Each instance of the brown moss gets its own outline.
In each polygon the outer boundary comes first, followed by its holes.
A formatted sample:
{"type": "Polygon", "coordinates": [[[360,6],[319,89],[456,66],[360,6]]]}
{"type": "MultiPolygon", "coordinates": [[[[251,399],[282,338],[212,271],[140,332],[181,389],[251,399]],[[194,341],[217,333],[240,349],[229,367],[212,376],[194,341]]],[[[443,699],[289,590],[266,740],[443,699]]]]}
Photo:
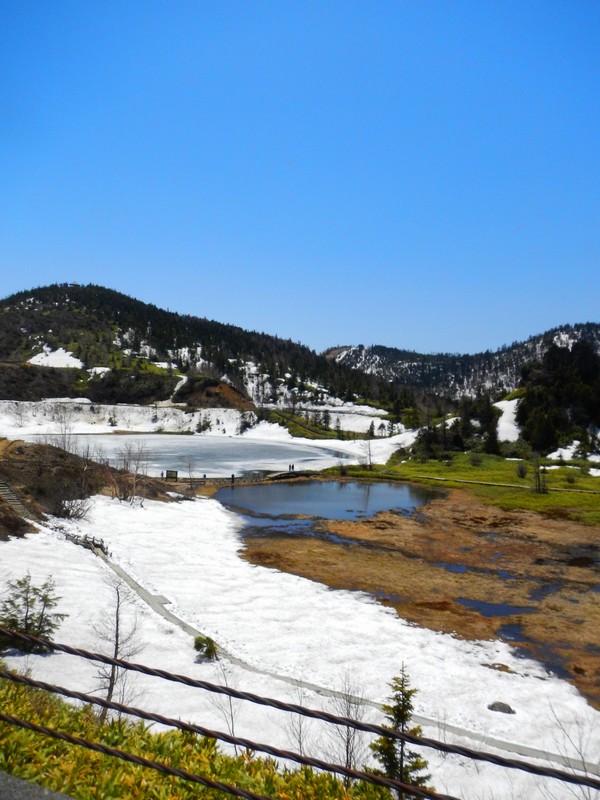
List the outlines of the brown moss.
{"type": "Polygon", "coordinates": [[[418,519],[387,512],[372,519],[352,522],[332,521],[323,524],[324,530],[350,542],[344,546],[316,538],[255,538],[247,539],[244,554],[249,561],[305,576],[333,587],[370,592],[397,611],[401,617],[419,625],[470,639],[495,638],[502,624],[520,624],[524,638],[534,640],[522,644],[534,656],[542,659],[551,650],[552,658],[571,674],[573,681],[590,702],[600,709],[600,654],[588,645],[598,644],[600,617],[597,589],[600,581],[596,549],[600,536],[600,529],[557,518],[550,519],[529,511],[510,512],[484,504],[465,490],[456,490],[422,508],[418,519]],[[531,608],[533,613],[486,617],[458,602],[458,598],[531,608]],[[532,591],[543,586],[556,586],[556,590],[538,599],[532,599],[532,591]],[[578,567],[573,558],[584,553],[590,567],[578,567]]]}

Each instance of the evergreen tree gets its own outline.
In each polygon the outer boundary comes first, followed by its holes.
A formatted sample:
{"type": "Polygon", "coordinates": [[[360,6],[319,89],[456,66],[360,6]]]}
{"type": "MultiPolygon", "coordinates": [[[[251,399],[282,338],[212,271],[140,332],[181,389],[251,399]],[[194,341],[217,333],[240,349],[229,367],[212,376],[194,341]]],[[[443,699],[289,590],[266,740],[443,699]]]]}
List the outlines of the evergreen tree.
{"type": "Polygon", "coordinates": [[[590,342],[581,341],[574,343],[571,349],[550,345],[541,362],[531,362],[522,369],[523,396],[517,409],[516,418],[521,428],[522,436],[536,451],[547,452],[555,448],[560,442],[576,438],[581,439],[586,430],[600,426],[600,358],[590,342]]]}
{"type": "MultiPolygon", "coordinates": [[[[37,586],[32,583],[31,575],[27,573],[24,577],[8,583],[9,594],[0,606],[0,626],[25,634],[45,638],[51,637],[66,615],[52,611],[61,599],[55,595],[55,585],[53,579],[49,576],[41,586],[37,586]]],[[[45,648],[7,635],[0,637],[0,646],[8,647],[12,646],[26,652],[41,652],[45,648]]]]}
{"type": "MultiPolygon", "coordinates": [[[[370,745],[377,761],[381,764],[383,774],[392,779],[423,788],[430,778],[430,774],[422,774],[427,768],[427,762],[417,753],[409,749],[404,740],[381,736],[370,745]]],[[[407,671],[403,663],[399,676],[394,677],[390,685],[392,692],[389,703],[383,705],[382,709],[389,724],[382,725],[387,729],[419,737],[422,732],[419,726],[411,726],[413,707],[412,699],[417,690],[410,687],[407,671]]],[[[410,800],[416,796],[408,792],[397,790],[398,800],[410,800]]]]}
{"type": "Polygon", "coordinates": [[[499,444],[496,419],[494,418],[488,426],[484,442],[484,452],[495,455],[500,454],[500,448],[499,444]]]}

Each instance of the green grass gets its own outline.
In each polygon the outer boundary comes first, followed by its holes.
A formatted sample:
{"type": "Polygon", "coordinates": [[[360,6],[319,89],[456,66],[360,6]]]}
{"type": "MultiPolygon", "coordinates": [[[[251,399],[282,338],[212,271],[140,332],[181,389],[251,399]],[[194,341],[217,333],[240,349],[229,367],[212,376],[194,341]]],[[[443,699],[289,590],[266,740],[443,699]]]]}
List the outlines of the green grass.
{"type": "Polygon", "coordinates": [[[517,474],[517,462],[505,459],[499,456],[495,456],[479,453],[454,453],[448,461],[431,459],[424,461],[417,459],[406,460],[403,464],[401,459],[395,458],[387,465],[395,472],[402,475],[418,476],[423,475],[447,479],[480,481],[498,483],[508,483],[526,487],[531,486],[532,468],[529,464],[526,478],[519,478],[517,474]],[[476,463],[480,458],[481,464],[476,463]]]}
{"type": "MultiPolygon", "coordinates": [[[[487,503],[509,510],[532,510],[549,516],[574,520],[596,525],[600,524],[600,478],[595,478],[587,474],[588,463],[584,462],[572,462],[547,471],[545,477],[548,492],[544,494],[536,493],[533,489],[534,468],[531,461],[526,461],[527,475],[520,478],[516,471],[518,462],[487,454],[477,454],[482,463],[474,464],[471,453],[456,453],[450,461],[429,460],[424,462],[417,460],[403,460],[401,455],[397,454],[385,465],[378,465],[369,470],[362,467],[350,467],[345,470],[348,476],[364,479],[387,478],[445,487],[465,488],[487,503]]],[[[546,462],[550,466],[559,466],[554,462],[546,462]]],[[[331,473],[339,473],[339,469],[332,469],[331,473]]]]}
{"type": "Polygon", "coordinates": [[[389,405],[384,404],[375,400],[370,400],[367,398],[356,398],[353,403],[358,406],[366,406],[371,408],[375,408],[384,411],[390,411],[389,405]]]}
{"type": "Polygon", "coordinates": [[[525,394],[525,390],[523,387],[519,387],[508,394],[502,399],[507,400],[511,400],[516,399],[521,397],[525,394]]]}
{"type": "MultiPolygon", "coordinates": [[[[142,357],[131,357],[119,352],[117,352],[111,355],[111,363],[107,365],[116,370],[125,370],[139,373],[140,374],[149,374],[162,375],[170,373],[168,369],[159,366],[154,362],[142,357]]],[[[173,370],[173,375],[179,375],[178,370],[173,370]]]]}

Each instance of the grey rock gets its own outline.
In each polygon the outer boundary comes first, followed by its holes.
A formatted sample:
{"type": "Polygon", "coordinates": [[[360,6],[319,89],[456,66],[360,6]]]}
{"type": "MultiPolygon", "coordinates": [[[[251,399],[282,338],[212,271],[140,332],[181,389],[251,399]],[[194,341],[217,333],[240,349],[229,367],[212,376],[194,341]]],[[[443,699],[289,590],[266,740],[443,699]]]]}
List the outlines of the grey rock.
{"type": "Polygon", "coordinates": [[[508,714],[516,714],[515,710],[509,705],[502,702],[496,701],[487,706],[488,709],[493,711],[508,714]]]}

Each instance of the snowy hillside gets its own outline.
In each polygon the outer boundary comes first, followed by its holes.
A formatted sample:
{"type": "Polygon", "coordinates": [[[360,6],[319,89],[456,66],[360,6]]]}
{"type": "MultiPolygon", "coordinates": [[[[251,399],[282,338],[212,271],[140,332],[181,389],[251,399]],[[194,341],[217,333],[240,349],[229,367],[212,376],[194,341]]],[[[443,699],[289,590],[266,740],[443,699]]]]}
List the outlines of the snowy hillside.
{"type": "Polygon", "coordinates": [[[493,352],[489,351],[472,355],[448,354],[422,354],[378,345],[370,346],[336,347],[325,354],[336,362],[385,379],[443,394],[456,399],[464,395],[474,396],[478,390],[485,390],[495,394],[505,394],[515,389],[519,384],[521,369],[528,361],[541,358],[551,343],[565,348],[580,340],[590,341],[600,353],[600,325],[592,323],[554,328],[543,334],[532,337],[524,342],[517,342],[493,352]]]}

